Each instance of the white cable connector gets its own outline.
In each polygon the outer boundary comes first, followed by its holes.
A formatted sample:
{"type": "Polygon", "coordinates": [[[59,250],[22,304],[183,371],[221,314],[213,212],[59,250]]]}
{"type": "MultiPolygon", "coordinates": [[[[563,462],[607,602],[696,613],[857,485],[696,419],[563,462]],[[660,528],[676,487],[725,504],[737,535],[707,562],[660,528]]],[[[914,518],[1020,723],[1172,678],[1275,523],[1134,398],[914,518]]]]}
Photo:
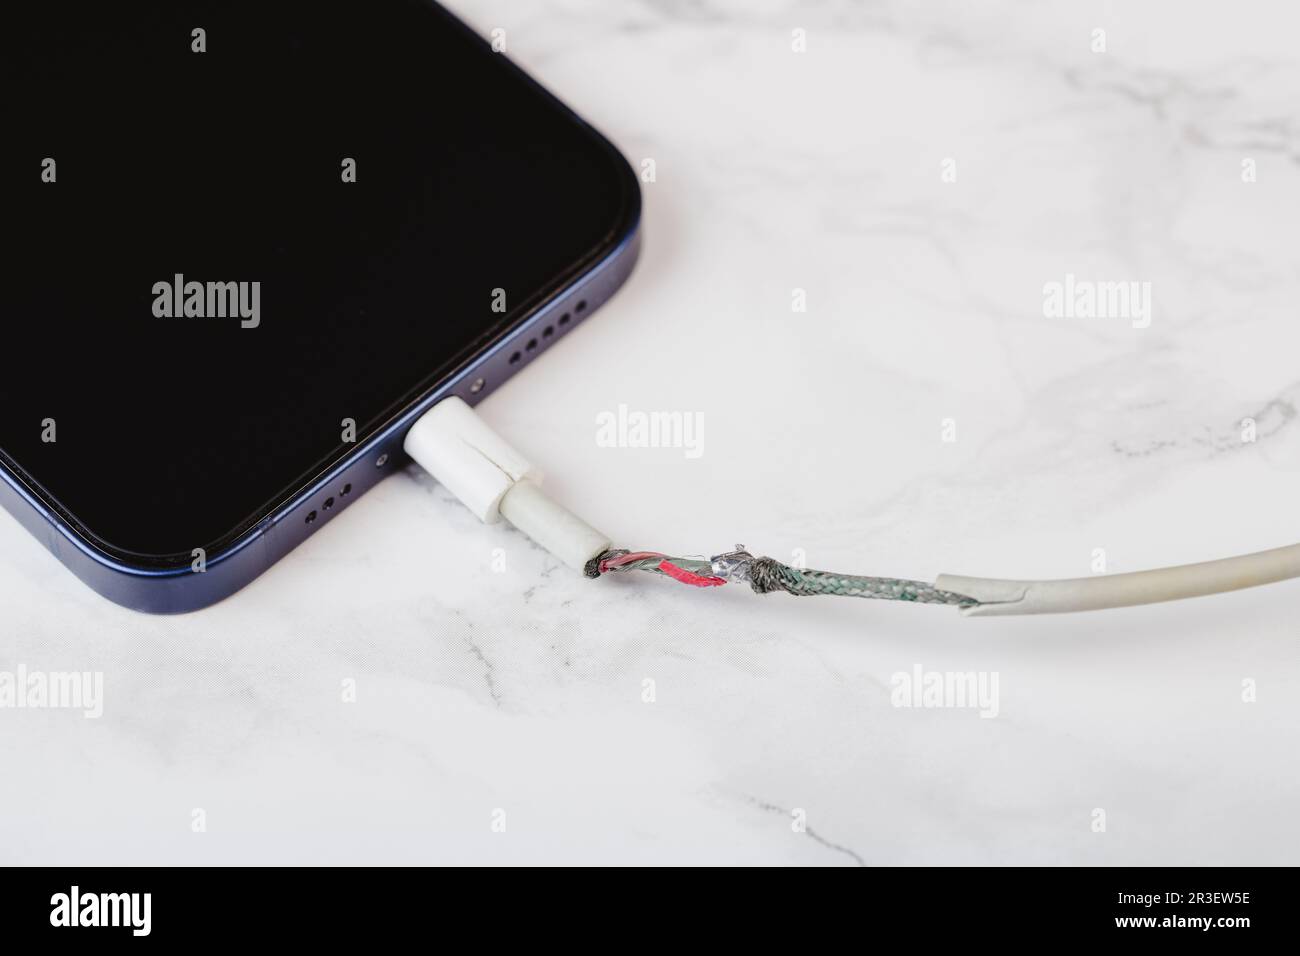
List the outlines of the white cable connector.
{"type": "Polygon", "coordinates": [[[461,398],[452,396],[437,404],[416,421],[404,439],[404,451],[485,523],[493,523],[503,518],[569,566],[581,571],[588,561],[610,548],[609,539],[550,498],[540,489],[541,475],[528,460],[497,435],[461,398]]]}

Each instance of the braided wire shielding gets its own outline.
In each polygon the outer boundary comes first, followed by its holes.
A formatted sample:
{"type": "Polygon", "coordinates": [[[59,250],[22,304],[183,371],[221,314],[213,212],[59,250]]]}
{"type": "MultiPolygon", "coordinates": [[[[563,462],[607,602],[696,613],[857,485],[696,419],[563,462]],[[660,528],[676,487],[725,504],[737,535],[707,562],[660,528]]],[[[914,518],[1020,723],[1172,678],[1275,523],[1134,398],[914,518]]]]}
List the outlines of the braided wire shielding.
{"type": "Polygon", "coordinates": [[[903,579],[852,575],[791,567],[768,557],[750,558],[744,574],[754,591],[761,594],[779,590],[798,596],[830,595],[948,605],[963,607],[978,603],[970,597],[939,589],[925,582],[903,579]]]}
{"type": "Polygon", "coordinates": [[[798,596],[842,596],[954,606],[964,608],[980,603],[973,597],[937,588],[925,582],[903,579],[852,575],[791,567],[769,557],[756,557],[740,547],[735,551],[715,556],[709,560],[669,556],[658,552],[632,552],[621,549],[607,551],[587,562],[586,575],[594,578],[604,574],[643,571],[670,575],[697,586],[746,581],[758,595],[779,591],[798,596]]]}

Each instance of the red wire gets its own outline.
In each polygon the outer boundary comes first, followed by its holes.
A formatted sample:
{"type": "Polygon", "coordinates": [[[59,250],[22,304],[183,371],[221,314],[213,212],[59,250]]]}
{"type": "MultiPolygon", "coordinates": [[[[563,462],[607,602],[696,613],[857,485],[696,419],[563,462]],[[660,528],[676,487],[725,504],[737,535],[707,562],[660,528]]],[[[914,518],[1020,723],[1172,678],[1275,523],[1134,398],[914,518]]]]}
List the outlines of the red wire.
{"type": "Polygon", "coordinates": [[[720,586],[727,583],[725,579],[714,576],[697,574],[674,564],[659,552],[640,551],[632,552],[602,561],[599,568],[600,572],[604,573],[634,562],[655,558],[662,558],[657,569],[681,583],[696,587],[709,587],[720,586]]]}
{"type": "Polygon", "coordinates": [[[707,587],[720,586],[726,583],[725,579],[714,576],[699,575],[678,566],[665,559],[658,564],[658,569],[665,574],[684,584],[697,587],[707,587]]]}

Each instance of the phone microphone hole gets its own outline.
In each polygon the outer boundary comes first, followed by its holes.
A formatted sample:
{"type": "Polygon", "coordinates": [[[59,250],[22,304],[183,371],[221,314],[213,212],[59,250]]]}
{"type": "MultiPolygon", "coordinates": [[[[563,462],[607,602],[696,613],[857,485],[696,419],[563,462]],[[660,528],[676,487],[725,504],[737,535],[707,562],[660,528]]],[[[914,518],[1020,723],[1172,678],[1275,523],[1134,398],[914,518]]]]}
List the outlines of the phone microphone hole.
{"type": "Polygon", "coordinates": [[[350,493],[352,489],[352,485],[350,483],[346,483],[343,487],[340,492],[340,497],[346,496],[350,493]]]}
{"type": "Polygon", "coordinates": [[[333,497],[329,497],[324,501],[323,506],[323,510],[328,510],[332,508],[334,504],[335,500],[333,497]]]}
{"type": "Polygon", "coordinates": [[[311,524],[316,520],[317,516],[317,512],[315,510],[311,510],[305,517],[305,524],[311,524]]]}

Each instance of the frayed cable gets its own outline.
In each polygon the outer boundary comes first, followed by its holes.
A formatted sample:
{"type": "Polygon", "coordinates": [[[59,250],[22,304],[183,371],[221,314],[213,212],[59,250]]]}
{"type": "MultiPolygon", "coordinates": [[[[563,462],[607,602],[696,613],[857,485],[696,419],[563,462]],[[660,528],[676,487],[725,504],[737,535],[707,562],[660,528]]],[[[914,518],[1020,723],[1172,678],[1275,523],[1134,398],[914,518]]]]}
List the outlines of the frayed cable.
{"type": "Polygon", "coordinates": [[[736,550],[715,556],[708,560],[672,557],[658,552],[615,550],[606,551],[589,561],[584,570],[587,577],[596,578],[604,574],[638,570],[662,574],[694,587],[713,587],[732,582],[748,582],[755,593],[763,594],[780,591],[797,596],[829,595],[970,607],[980,603],[970,596],[940,589],[924,582],[903,579],[850,575],[791,567],[769,557],[756,557],[738,545],[736,550]]]}

